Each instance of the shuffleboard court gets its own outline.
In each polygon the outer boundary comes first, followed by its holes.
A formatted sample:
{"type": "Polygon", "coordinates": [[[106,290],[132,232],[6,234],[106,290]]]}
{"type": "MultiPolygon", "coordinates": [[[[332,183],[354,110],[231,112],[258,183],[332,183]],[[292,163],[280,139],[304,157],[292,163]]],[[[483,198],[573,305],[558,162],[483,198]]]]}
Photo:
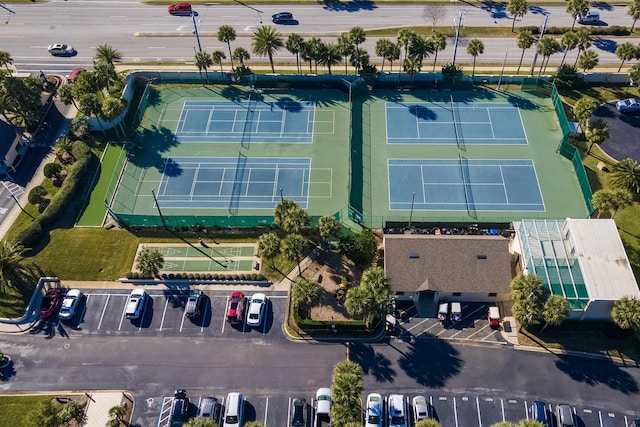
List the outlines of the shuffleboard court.
{"type": "Polygon", "coordinates": [[[255,250],[255,245],[245,246],[234,246],[216,245],[208,248],[202,247],[195,248],[190,246],[180,245],[182,246],[160,246],[146,245],[155,247],[164,257],[178,258],[183,257],[197,257],[202,256],[203,252],[209,256],[240,257],[253,257],[255,250]]]}
{"type": "Polygon", "coordinates": [[[483,211],[546,211],[533,161],[524,159],[470,160],[460,158],[435,160],[425,159],[389,159],[387,163],[389,179],[389,198],[391,210],[431,210],[454,211],[466,210],[483,211]]]}
{"type": "Polygon", "coordinates": [[[241,208],[246,209],[275,208],[284,198],[294,201],[305,209],[308,205],[311,164],[311,158],[250,158],[241,156],[222,158],[175,157],[166,160],[157,195],[158,205],[163,208],[241,208]]]}
{"type": "Polygon", "coordinates": [[[519,108],[511,103],[497,102],[486,103],[438,102],[417,102],[409,103],[387,102],[385,106],[387,129],[387,144],[506,144],[510,145],[527,144],[527,139],[519,108]]]}
{"type": "Polygon", "coordinates": [[[217,142],[286,143],[312,143],[313,137],[315,110],[315,103],[311,101],[276,100],[268,102],[248,99],[240,101],[185,100],[175,129],[174,140],[180,142],[217,142]]]}

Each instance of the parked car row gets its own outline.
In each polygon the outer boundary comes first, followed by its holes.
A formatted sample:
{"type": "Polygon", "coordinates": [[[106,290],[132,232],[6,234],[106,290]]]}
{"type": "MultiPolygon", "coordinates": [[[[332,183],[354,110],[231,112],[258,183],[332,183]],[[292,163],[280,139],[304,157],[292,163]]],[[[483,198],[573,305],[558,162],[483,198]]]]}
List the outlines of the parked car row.
{"type": "Polygon", "coordinates": [[[410,405],[406,396],[399,394],[392,394],[385,400],[379,393],[372,393],[368,395],[366,402],[365,423],[365,427],[406,427],[421,420],[428,419],[436,419],[435,412],[432,406],[424,396],[415,396],[412,400],[410,405]]]}
{"type": "Polygon", "coordinates": [[[46,291],[41,302],[39,312],[39,318],[44,319],[52,318],[56,313],[61,320],[68,320],[74,317],[78,310],[84,296],[80,290],[76,289],[72,289],[65,292],[64,289],[56,288],[51,288],[46,291]]]}
{"type": "MultiPolygon", "coordinates": [[[[212,419],[222,427],[242,427],[244,423],[244,412],[245,400],[242,394],[237,392],[232,392],[227,395],[223,406],[217,398],[209,396],[202,399],[195,411],[197,417],[201,418],[212,419]]],[[[186,390],[181,389],[175,391],[171,406],[171,409],[168,426],[173,427],[179,427],[188,421],[192,414],[190,403],[190,399],[187,397],[186,390]]]]}

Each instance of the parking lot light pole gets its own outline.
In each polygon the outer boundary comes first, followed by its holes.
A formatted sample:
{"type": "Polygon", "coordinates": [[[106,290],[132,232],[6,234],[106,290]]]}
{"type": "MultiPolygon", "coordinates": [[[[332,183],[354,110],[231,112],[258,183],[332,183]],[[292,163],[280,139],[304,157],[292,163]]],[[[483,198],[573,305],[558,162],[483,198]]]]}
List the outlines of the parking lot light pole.
{"type": "Polygon", "coordinates": [[[462,20],[464,11],[460,10],[458,13],[458,17],[454,21],[455,29],[456,31],[455,36],[454,49],[452,61],[452,65],[455,66],[456,57],[457,53],[458,41],[459,43],[460,30],[462,26],[462,20]]]}
{"type": "Polygon", "coordinates": [[[195,18],[195,11],[192,11],[191,14],[193,24],[194,28],[193,33],[195,36],[197,41],[198,49],[201,53],[202,51],[201,44],[200,42],[199,35],[195,18]]]}
{"type": "Polygon", "coordinates": [[[12,198],[23,213],[24,213],[30,217],[32,221],[35,220],[35,217],[25,210],[20,203],[13,193],[9,193],[11,194],[7,195],[7,198],[12,198]]]}

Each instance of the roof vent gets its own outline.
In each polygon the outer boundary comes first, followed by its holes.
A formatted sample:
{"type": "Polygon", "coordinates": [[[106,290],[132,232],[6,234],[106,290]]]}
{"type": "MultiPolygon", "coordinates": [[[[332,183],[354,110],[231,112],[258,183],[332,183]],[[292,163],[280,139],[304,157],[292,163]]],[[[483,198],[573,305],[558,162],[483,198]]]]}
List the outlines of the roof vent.
{"type": "Polygon", "coordinates": [[[488,259],[487,258],[487,256],[485,255],[477,255],[477,259],[482,260],[488,259]]]}
{"type": "Polygon", "coordinates": [[[419,254],[415,253],[411,253],[410,255],[409,253],[409,258],[412,259],[417,259],[419,258],[419,254]]]}

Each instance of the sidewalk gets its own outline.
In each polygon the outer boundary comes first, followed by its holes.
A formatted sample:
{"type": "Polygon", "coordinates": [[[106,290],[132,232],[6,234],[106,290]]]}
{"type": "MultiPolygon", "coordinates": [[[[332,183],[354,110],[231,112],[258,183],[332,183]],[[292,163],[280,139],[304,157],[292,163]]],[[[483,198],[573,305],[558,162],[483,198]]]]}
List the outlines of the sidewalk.
{"type": "Polygon", "coordinates": [[[101,392],[93,392],[85,393],[89,400],[85,411],[86,415],[85,427],[104,427],[109,422],[109,410],[113,407],[125,403],[130,407],[134,404],[131,396],[123,391],[101,392]]]}

